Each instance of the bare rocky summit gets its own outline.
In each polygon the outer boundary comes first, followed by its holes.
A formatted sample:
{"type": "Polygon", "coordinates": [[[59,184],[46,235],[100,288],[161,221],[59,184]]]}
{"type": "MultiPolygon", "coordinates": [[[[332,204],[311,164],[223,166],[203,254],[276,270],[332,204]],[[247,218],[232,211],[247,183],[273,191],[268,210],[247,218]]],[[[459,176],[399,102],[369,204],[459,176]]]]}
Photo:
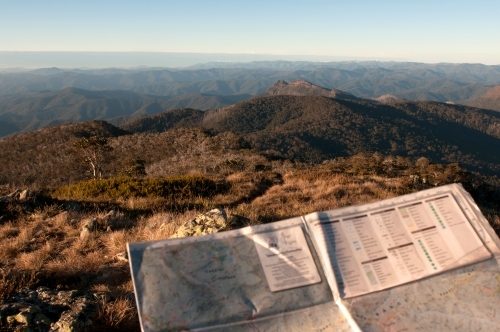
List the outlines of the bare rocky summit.
{"type": "Polygon", "coordinates": [[[262,95],[267,96],[285,95],[298,96],[321,96],[340,99],[349,100],[359,100],[361,99],[347,92],[341,90],[335,89],[330,90],[320,86],[316,85],[304,80],[297,80],[290,83],[283,80],[279,80],[262,95]]]}
{"type": "Polygon", "coordinates": [[[373,99],[382,104],[388,104],[400,101],[404,100],[403,99],[398,97],[391,94],[386,94],[373,99]]]}

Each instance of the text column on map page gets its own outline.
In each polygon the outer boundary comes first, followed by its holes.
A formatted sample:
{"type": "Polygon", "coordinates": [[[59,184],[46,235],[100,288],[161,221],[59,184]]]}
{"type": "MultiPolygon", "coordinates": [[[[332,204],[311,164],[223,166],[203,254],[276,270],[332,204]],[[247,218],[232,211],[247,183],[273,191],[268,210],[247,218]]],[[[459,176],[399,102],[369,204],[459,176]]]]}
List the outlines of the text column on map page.
{"type": "Polygon", "coordinates": [[[386,251],[379,240],[378,235],[375,231],[371,219],[366,215],[361,215],[347,218],[343,218],[341,224],[351,247],[354,250],[357,261],[361,265],[364,275],[368,280],[372,290],[382,289],[399,283],[399,280],[386,251]]]}
{"type": "Polygon", "coordinates": [[[457,264],[463,264],[475,261],[480,257],[491,256],[477,235],[469,222],[453,197],[448,194],[425,200],[425,205],[429,214],[435,218],[439,224],[438,228],[442,236],[451,247],[457,264]]]}
{"type": "Polygon", "coordinates": [[[429,272],[437,272],[443,270],[445,267],[454,263],[455,259],[449,247],[441,236],[437,227],[433,220],[428,213],[426,208],[423,202],[420,201],[412,204],[397,207],[403,219],[405,224],[411,233],[418,253],[425,263],[426,267],[429,272]]]}
{"type": "Polygon", "coordinates": [[[320,251],[323,256],[327,259],[329,258],[330,268],[333,269],[334,275],[341,293],[344,293],[347,286],[356,292],[364,293],[370,291],[371,287],[369,286],[367,281],[363,276],[360,267],[350,246],[338,219],[330,220],[326,216],[315,219],[310,225],[320,251]]]}
{"type": "Polygon", "coordinates": [[[424,262],[429,272],[438,272],[462,264],[479,260],[490,256],[490,254],[484,246],[466,218],[460,209],[454,198],[449,195],[444,195],[411,204],[398,207],[398,210],[413,238],[417,251],[424,262]]]}
{"type": "Polygon", "coordinates": [[[426,273],[425,266],[416,250],[411,236],[402,223],[398,214],[395,208],[383,210],[372,213],[369,216],[372,218],[375,230],[378,234],[383,246],[387,249],[389,258],[399,278],[400,282],[405,282],[417,279],[423,277],[426,273]]]}
{"type": "Polygon", "coordinates": [[[274,292],[321,282],[321,279],[316,266],[312,255],[300,226],[295,227],[259,233],[253,235],[253,240],[271,291],[274,292]]]}

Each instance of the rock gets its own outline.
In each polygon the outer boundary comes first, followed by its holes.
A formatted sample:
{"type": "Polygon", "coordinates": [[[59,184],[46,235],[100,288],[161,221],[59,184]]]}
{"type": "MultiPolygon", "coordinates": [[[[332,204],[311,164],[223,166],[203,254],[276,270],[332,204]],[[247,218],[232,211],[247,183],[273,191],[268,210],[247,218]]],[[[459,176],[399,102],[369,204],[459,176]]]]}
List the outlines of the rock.
{"type": "Polygon", "coordinates": [[[105,231],[110,232],[122,228],[126,224],[127,220],[122,213],[112,210],[106,214],[102,217],[96,218],[90,218],[85,220],[81,229],[80,238],[84,239],[88,237],[91,232],[98,231],[105,231]]]}
{"type": "Polygon", "coordinates": [[[216,233],[223,230],[227,227],[227,216],[225,211],[221,209],[214,209],[204,214],[200,214],[193,219],[189,220],[182,225],[180,227],[172,237],[173,238],[180,238],[190,236],[197,236],[216,233]]]}
{"type": "Polygon", "coordinates": [[[86,297],[80,297],[75,300],[71,305],[70,310],[64,311],[61,315],[59,320],[55,324],[57,331],[65,332],[89,331],[93,321],[96,315],[96,311],[97,304],[92,302],[92,300],[86,297]]]}
{"type": "Polygon", "coordinates": [[[92,325],[96,318],[98,306],[101,300],[107,298],[105,293],[82,294],[75,290],[67,291],[58,291],[50,289],[46,287],[40,287],[35,290],[26,289],[16,294],[10,298],[4,299],[0,307],[0,330],[4,330],[15,331],[58,331],[62,332],[85,331],[89,331],[93,330],[92,325]]]}
{"type": "Polygon", "coordinates": [[[107,231],[111,231],[114,229],[118,228],[118,226],[121,216],[117,211],[113,210],[109,211],[106,215],[101,218],[100,223],[100,228],[101,228],[107,231]]]}
{"type": "Polygon", "coordinates": [[[23,201],[29,198],[30,194],[30,193],[29,189],[27,189],[23,191],[19,194],[19,198],[17,198],[21,201],[23,201]]]}
{"type": "Polygon", "coordinates": [[[68,211],[64,211],[62,212],[61,212],[54,217],[52,218],[59,224],[67,224],[69,220],[70,215],[68,211]]]}
{"type": "Polygon", "coordinates": [[[251,220],[249,218],[242,216],[234,214],[231,214],[229,218],[228,219],[228,225],[229,225],[239,228],[244,227],[249,225],[251,220]]]}
{"type": "Polygon", "coordinates": [[[90,231],[95,231],[98,225],[97,220],[96,218],[90,218],[85,221],[83,227],[82,225],[82,229],[87,229],[90,231]]]}
{"type": "Polygon", "coordinates": [[[2,202],[11,201],[15,199],[21,191],[21,189],[15,189],[17,190],[8,195],[4,196],[0,196],[0,202],[2,202]]]}
{"type": "Polygon", "coordinates": [[[80,239],[83,240],[87,239],[90,235],[90,231],[86,228],[84,228],[80,233],[80,239]]]}
{"type": "Polygon", "coordinates": [[[125,252],[121,252],[114,256],[114,258],[120,261],[128,262],[128,254],[125,250],[125,252]]]}
{"type": "Polygon", "coordinates": [[[81,231],[80,234],[80,239],[84,240],[88,238],[89,237],[91,232],[96,230],[98,225],[97,220],[96,218],[90,218],[85,221],[81,231]]]}
{"type": "MultiPolygon", "coordinates": [[[[2,321],[4,316],[6,316],[5,322],[16,331],[48,331],[52,322],[46,315],[42,313],[42,309],[38,305],[26,302],[20,302],[16,303],[6,304],[0,306],[0,319],[2,321]]],[[[0,322],[0,326],[2,326],[1,321],[0,322]]]]}

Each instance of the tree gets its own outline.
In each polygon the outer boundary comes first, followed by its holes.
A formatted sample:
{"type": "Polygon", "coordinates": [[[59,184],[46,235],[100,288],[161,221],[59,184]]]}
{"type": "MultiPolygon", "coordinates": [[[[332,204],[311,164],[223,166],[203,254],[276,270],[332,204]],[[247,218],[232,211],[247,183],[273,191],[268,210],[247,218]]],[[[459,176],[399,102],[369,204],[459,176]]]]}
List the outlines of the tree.
{"type": "Polygon", "coordinates": [[[142,177],[148,175],[146,174],[145,165],[145,160],[141,159],[128,159],[125,163],[124,168],[118,173],[121,175],[131,177],[142,177]]]}
{"type": "Polygon", "coordinates": [[[89,138],[84,138],[73,143],[72,152],[76,155],[76,159],[80,162],[88,166],[92,174],[94,179],[102,178],[103,172],[103,168],[105,161],[109,154],[112,149],[108,144],[107,138],[98,136],[93,136],[89,138]]]}

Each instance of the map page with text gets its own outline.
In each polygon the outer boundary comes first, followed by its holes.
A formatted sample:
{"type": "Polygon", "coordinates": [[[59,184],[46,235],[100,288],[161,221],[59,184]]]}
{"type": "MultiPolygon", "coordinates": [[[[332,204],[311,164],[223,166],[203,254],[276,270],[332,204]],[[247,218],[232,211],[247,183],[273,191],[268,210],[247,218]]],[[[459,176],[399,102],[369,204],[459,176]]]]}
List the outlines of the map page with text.
{"type": "Polygon", "coordinates": [[[142,331],[376,331],[425,330],[497,330],[500,325],[500,249],[499,239],[470,196],[461,185],[453,184],[382,201],[311,214],[301,217],[204,236],[128,244],[131,270],[142,331]]]}

